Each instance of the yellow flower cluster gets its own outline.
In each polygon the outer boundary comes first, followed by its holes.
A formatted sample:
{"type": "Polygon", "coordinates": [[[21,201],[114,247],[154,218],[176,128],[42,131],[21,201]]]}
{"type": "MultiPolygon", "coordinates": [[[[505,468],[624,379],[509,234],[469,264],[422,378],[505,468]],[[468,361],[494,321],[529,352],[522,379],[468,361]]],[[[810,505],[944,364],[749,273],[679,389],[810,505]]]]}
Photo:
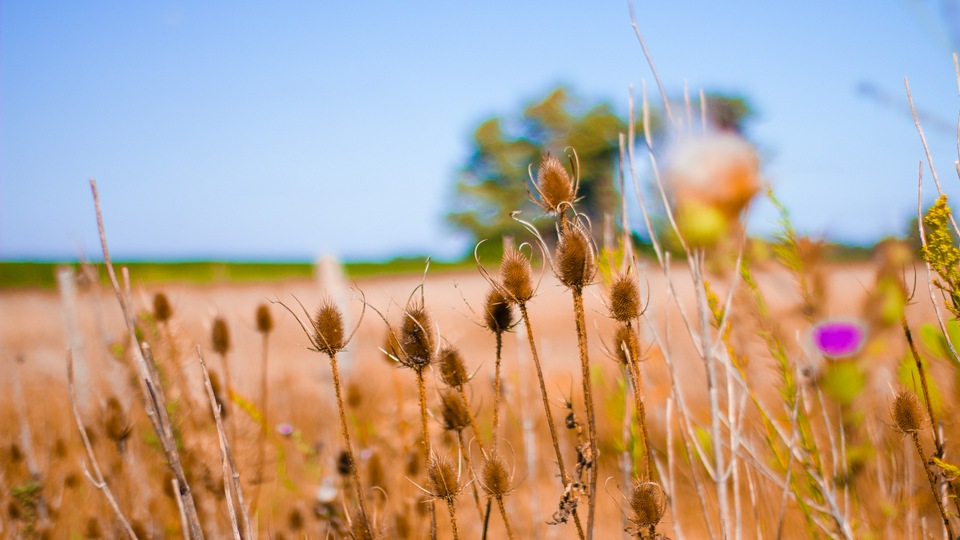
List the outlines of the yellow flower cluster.
{"type": "Polygon", "coordinates": [[[921,252],[921,256],[933,269],[940,277],[934,281],[935,285],[947,294],[950,300],[946,307],[952,312],[955,318],[960,318],[960,269],[958,265],[960,261],[960,251],[954,243],[950,228],[950,219],[951,211],[945,195],[941,195],[936,202],[928,211],[924,219],[926,241],[921,252]]]}

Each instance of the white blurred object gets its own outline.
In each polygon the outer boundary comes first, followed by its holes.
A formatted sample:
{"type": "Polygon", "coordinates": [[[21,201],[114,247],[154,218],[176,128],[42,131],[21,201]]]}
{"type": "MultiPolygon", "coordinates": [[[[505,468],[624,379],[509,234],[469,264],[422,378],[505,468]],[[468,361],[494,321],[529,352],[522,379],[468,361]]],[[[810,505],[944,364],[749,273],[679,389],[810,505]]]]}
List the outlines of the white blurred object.
{"type": "Polygon", "coordinates": [[[726,131],[678,141],[668,156],[666,177],[669,188],[678,203],[690,199],[715,208],[731,219],[736,217],[743,208],[761,189],[761,181],[759,171],[759,158],[752,144],[738,135],[726,131]]]}

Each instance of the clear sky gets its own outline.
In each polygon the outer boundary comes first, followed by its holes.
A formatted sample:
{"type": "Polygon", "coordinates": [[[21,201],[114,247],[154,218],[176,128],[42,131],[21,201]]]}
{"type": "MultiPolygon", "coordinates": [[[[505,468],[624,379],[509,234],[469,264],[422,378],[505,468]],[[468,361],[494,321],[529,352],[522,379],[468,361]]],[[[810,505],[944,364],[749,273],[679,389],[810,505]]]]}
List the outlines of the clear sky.
{"type": "MultiPolygon", "coordinates": [[[[98,245],[88,177],[98,181],[114,257],[308,259],[330,252],[349,259],[425,253],[444,258],[469,248],[443,221],[457,172],[468,156],[471,130],[491,114],[512,114],[562,82],[588,99],[608,99],[625,110],[629,85],[653,80],[630,25],[626,0],[581,1],[409,2],[221,2],[33,1],[0,3],[0,259],[97,257],[98,245]]],[[[744,93],[759,113],[749,135],[763,148],[765,172],[802,232],[845,241],[867,242],[902,231],[916,207],[917,167],[924,155],[904,98],[903,78],[908,76],[939,173],[949,195],[960,195],[956,172],[958,93],[951,56],[960,20],[935,2],[818,0],[805,2],[636,2],[637,19],[669,93],[679,95],[686,80],[691,88],[744,93]]],[[[761,207],[750,225],[759,234],[773,229],[774,215],[761,207]]]]}

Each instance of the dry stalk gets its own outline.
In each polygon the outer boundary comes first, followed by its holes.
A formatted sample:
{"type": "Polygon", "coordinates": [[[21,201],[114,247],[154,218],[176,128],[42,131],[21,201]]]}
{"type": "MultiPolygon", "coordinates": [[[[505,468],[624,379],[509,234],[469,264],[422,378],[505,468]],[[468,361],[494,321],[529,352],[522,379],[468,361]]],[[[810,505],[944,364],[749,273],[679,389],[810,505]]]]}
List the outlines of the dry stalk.
{"type": "Polygon", "coordinates": [[[234,537],[239,540],[242,536],[237,523],[237,512],[234,506],[233,498],[236,497],[243,530],[243,536],[250,540],[254,538],[247,515],[240,480],[240,475],[237,469],[223,425],[220,407],[217,401],[200,346],[196,345],[196,349],[204,379],[205,386],[217,429],[226,498],[234,537]]]}
{"type": "Polygon", "coordinates": [[[180,485],[178,495],[182,500],[192,539],[199,540],[204,538],[192,493],[181,462],[176,442],[172,434],[171,424],[165,405],[162,388],[159,379],[153,377],[151,370],[137,341],[134,315],[131,311],[127,297],[123,293],[110,257],[96,183],[94,179],[89,179],[95,206],[98,229],[105,266],[123,315],[127,330],[130,347],[139,376],[138,380],[142,391],[146,412],[159,439],[166,459],[180,485]]]}

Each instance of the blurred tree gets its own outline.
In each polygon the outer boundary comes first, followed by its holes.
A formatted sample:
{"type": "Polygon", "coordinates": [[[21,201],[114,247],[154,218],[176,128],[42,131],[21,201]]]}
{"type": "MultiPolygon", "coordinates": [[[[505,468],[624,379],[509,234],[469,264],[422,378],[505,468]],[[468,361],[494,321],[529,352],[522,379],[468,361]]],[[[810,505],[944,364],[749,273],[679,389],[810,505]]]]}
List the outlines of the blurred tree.
{"type": "Polygon", "coordinates": [[[501,235],[518,233],[523,229],[509,216],[513,210],[520,210],[524,219],[531,220],[540,215],[527,196],[528,167],[532,166],[534,174],[544,152],[563,157],[568,146],[576,150],[580,166],[580,195],[583,199],[578,206],[599,227],[603,214],[616,214],[618,197],[614,182],[619,133],[626,132],[626,122],[616,114],[607,101],[586,105],[563,86],[551,90],[545,97],[526,106],[519,119],[490,118],[481,123],[473,133],[473,150],[456,183],[454,202],[446,220],[456,228],[470,233],[476,241],[487,238],[497,244],[501,235]]]}

